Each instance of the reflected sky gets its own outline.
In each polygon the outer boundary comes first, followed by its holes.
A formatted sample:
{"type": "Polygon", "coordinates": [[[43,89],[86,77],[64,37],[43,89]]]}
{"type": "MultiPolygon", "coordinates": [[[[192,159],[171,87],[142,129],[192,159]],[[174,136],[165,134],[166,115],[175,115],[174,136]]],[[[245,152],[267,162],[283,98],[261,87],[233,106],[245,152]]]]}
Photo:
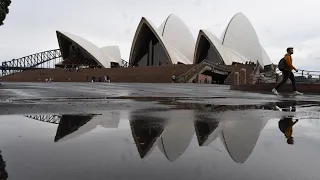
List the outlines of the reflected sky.
{"type": "Polygon", "coordinates": [[[5,170],[9,173],[9,179],[156,179],[298,179],[319,179],[320,175],[317,164],[320,159],[318,155],[320,148],[320,109],[317,103],[311,102],[286,101],[269,103],[258,105],[237,105],[231,106],[207,104],[187,104],[179,102],[175,104],[177,108],[172,109],[160,108],[149,108],[130,111],[115,110],[92,114],[34,114],[11,116],[0,116],[0,147],[2,159],[6,162],[5,170]],[[294,144],[288,144],[284,133],[279,129],[279,120],[289,118],[300,120],[292,128],[291,134],[294,138],[294,144]],[[193,108],[181,108],[188,106],[193,108]]]}

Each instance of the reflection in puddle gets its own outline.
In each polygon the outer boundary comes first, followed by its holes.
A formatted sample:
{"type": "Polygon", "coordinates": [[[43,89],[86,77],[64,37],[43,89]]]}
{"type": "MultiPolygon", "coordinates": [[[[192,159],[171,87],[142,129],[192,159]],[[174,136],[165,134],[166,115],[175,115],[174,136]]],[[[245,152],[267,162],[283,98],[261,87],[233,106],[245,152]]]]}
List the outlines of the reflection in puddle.
{"type": "Polygon", "coordinates": [[[95,114],[63,115],[26,115],[26,117],[36,120],[49,123],[58,124],[58,126],[54,142],[65,141],[75,138],[81,135],[89,132],[96,128],[97,126],[101,126],[107,128],[117,128],[119,124],[120,120],[120,112],[117,111],[113,112],[108,112],[101,114],[95,114]]]}
{"type": "Polygon", "coordinates": [[[60,119],[59,126],[58,126],[56,135],[54,141],[57,142],[60,140],[61,141],[65,141],[86,133],[90,131],[96,127],[94,126],[89,126],[92,125],[87,122],[91,121],[94,116],[95,115],[62,115],[60,119]]]}
{"type": "Polygon", "coordinates": [[[164,130],[164,125],[166,122],[166,120],[161,118],[147,116],[147,115],[132,114],[130,124],[131,129],[133,138],[140,156],[142,158],[146,157],[154,148],[156,144],[156,142],[164,130]]]}
{"type": "MultiPolygon", "coordinates": [[[[137,150],[141,158],[146,158],[157,147],[167,160],[172,162],[177,160],[185,153],[194,137],[196,137],[199,146],[202,147],[208,146],[219,137],[230,157],[237,163],[245,163],[253,151],[255,147],[261,132],[267,124],[268,120],[276,118],[280,119],[279,124],[279,129],[288,140],[288,144],[292,144],[293,124],[292,118],[296,115],[297,109],[305,107],[311,107],[304,104],[297,104],[297,102],[289,101],[290,102],[271,103],[263,105],[249,105],[225,106],[203,105],[193,105],[193,110],[182,110],[178,109],[174,110],[160,109],[142,109],[130,112],[129,117],[129,124],[133,140],[137,150]]],[[[85,134],[93,130],[98,126],[106,128],[118,128],[120,123],[121,111],[111,111],[100,114],[62,115],[27,115],[25,116],[40,121],[49,123],[58,124],[54,142],[60,142],[70,140],[85,134]]]]}
{"type": "Polygon", "coordinates": [[[8,174],[6,170],[6,163],[3,158],[0,150],[0,180],[6,180],[8,178],[8,174]]]}
{"type": "Polygon", "coordinates": [[[55,124],[59,124],[60,120],[60,115],[25,115],[26,117],[34,119],[40,121],[51,123],[55,124]]]}
{"type": "Polygon", "coordinates": [[[260,110],[256,110],[254,111],[250,111],[243,113],[240,111],[235,111],[224,114],[221,117],[224,123],[224,127],[221,132],[221,139],[226,149],[234,161],[238,163],[244,163],[250,155],[254,148],[256,144],[259,137],[261,131],[266,124],[268,119],[264,117],[261,117],[261,114],[265,112],[260,110]]]}

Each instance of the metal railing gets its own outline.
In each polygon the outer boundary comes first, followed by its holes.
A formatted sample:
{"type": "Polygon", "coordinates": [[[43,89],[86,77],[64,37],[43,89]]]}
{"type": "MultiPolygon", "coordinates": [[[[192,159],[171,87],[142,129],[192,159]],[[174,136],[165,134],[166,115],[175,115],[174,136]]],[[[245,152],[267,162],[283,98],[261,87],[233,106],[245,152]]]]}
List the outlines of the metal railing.
{"type": "MultiPolygon", "coordinates": [[[[307,77],[311,76],[313,78],[318,78],[319,80],[320,75],[320,71],[316,71],[302,70],[298,70],[298,72],[295,72],[293,69],[292,73],[293,72],[295,76],[303,76],[307,77]]],[[[276,72],[278,74],[282,74],[282,73],[281,71],[277,69],[276,72]]]]}
{"type": "MultiPolygon", "coordinates": [[[[308,70],[298,69],[298,72],[292,71],[298,81],[296,82],[301,82],[316,83],[320,83],[320,71],[310,70],[308,70]]],[[[282,73],[277,67],[276,72],[279,77],[280,75],[281,77],[282,73]]]]}

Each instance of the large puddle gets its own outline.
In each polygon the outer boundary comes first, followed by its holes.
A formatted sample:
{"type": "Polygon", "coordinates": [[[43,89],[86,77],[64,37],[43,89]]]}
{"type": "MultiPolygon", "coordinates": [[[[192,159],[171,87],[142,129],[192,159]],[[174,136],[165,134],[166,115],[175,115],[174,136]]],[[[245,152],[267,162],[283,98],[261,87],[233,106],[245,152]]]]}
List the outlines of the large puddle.
{"type": "MultiPolygon", "coordinates": [[[[282,180],[320,179],[320,173],[318,169],[320,146],[320,103],[311,101],[279,101],[259,104],[249,103],[247,105],[217,104],[187,100],[167,99],[157,100],[158,106],[154,106],[146,99],[133,100],[145,105],[132,109],[97,110],[93,113],[84,111],[80,113],[70,110],[70,113],[52,113],[49,108],[45,114],[29,113],[24,114],[0,116],[0,177],[8,175],[10,179],[82,179],[191,179],[273,179],[282,180]]],[[[68,112],[68,106],[64,111],[68,112]]]]}

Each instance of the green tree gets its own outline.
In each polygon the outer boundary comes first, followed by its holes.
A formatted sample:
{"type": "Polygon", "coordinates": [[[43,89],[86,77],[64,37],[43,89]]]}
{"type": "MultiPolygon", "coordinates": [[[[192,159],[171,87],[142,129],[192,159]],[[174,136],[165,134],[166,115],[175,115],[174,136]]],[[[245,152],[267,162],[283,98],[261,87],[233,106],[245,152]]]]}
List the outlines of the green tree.
{"type": "Polygon", "coordinates": [[[8,7],[10,6],[11,2],[11,0],[0,0],[0,26],[3,25],[3,21],[5,20],[6,16],[9,12],[9,8],[8,7]]]}

